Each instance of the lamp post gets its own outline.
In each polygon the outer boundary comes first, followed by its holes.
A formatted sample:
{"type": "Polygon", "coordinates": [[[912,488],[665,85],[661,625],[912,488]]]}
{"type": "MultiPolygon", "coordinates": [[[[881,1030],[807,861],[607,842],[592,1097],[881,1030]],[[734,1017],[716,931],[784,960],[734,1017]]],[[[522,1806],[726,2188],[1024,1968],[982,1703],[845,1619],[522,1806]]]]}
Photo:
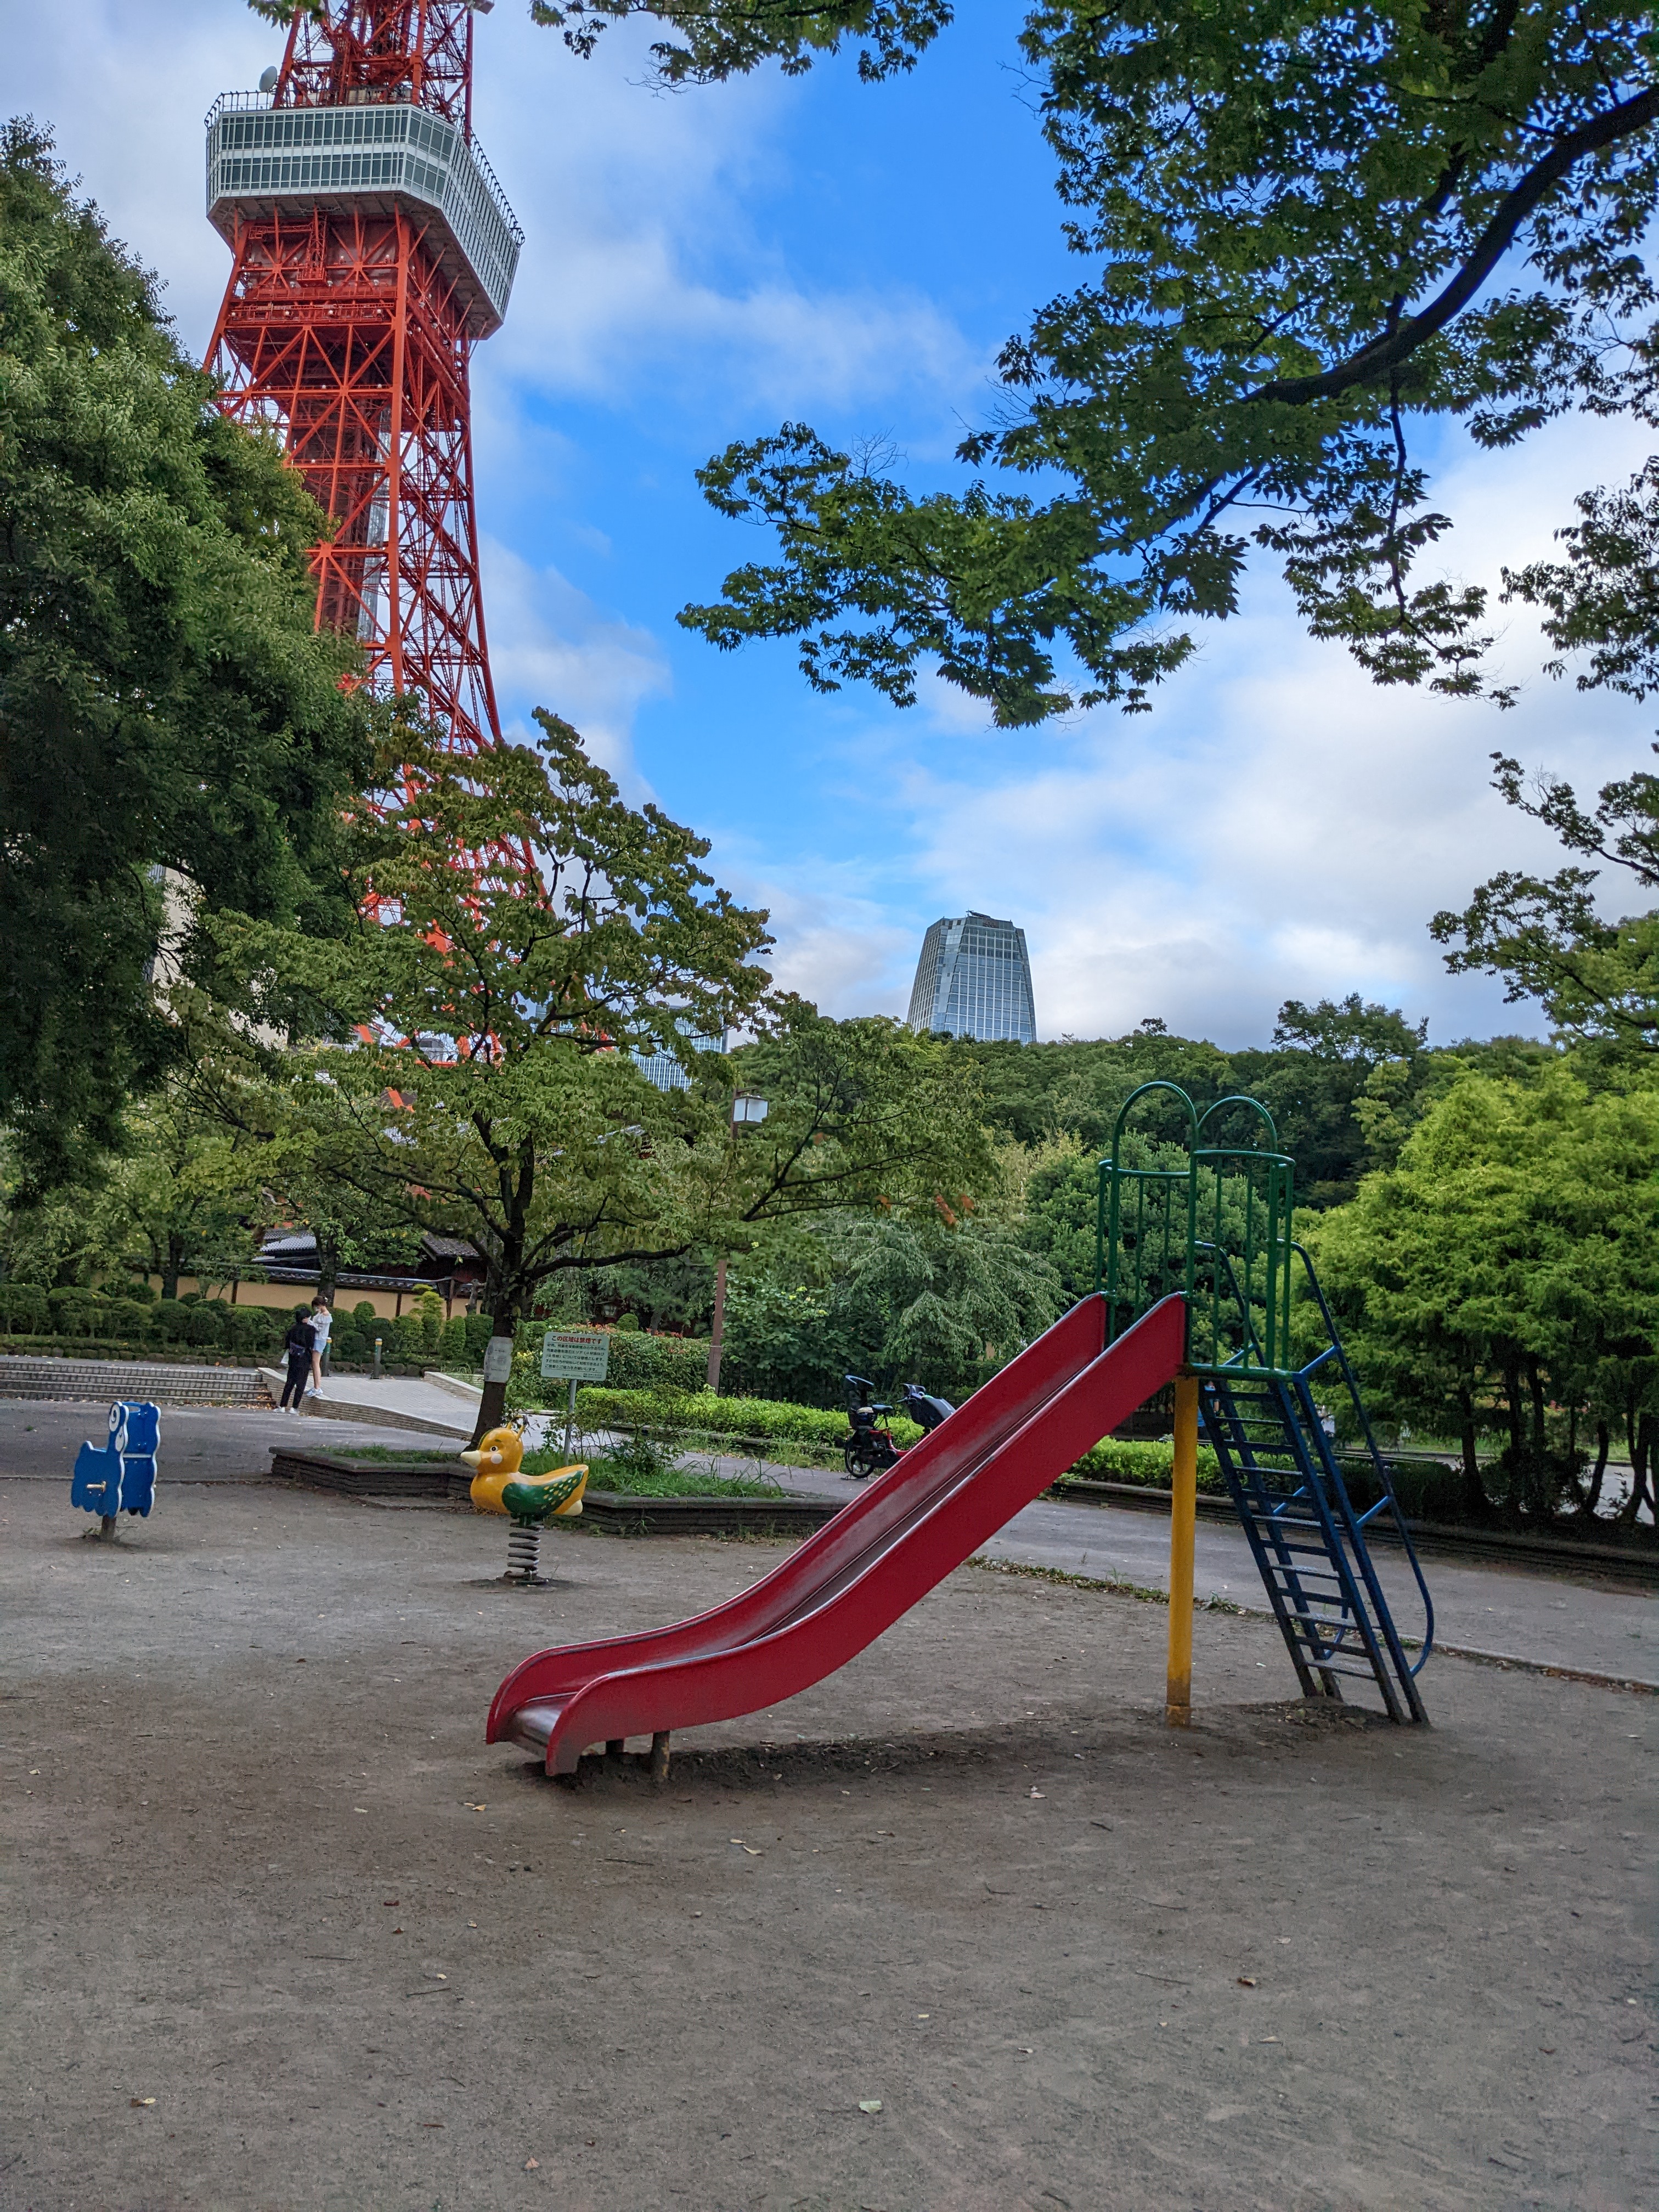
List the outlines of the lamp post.
{"type": "MultiPolygon", "coordinates": [[[[708,1370],[708,1387],[711,1393],[718,1393],[721,1364],[728,1256],[723,1251],[716,1261],[714,1312],[708,1370]]],[[[731,1121],[733,1134],[743,1128],[758,1127],[767,1118],[768,1101],[757,1093],[738,1091],[733,1098],[731,1121]]]]}

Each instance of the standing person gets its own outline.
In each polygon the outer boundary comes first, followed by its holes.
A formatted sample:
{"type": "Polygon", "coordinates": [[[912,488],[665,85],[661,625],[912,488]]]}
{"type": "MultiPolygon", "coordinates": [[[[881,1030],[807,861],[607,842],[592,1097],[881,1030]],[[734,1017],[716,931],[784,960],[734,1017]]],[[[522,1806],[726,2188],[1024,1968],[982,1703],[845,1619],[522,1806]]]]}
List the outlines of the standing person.
{"type": "Polygon", "coordinates": [[[284,1343],[287,1363],[287,1376],[281,1400],[281,1409],[289,1409],[291,1394],[294,1411],[301,1412],[314,1354],[315,1336],[311,1322],[301,1313],[296,1313],[290,1323],[284,1343]]]}
{"type": "Polygon", "coordinates": [[[313,1300],[311,1320],[314,1346],[312,1364],[313,1395],[319,1395],[321,1380],[325,1370],[331,1325],[331,1309],[326,1297],[319,1292],[313,1300]]]}

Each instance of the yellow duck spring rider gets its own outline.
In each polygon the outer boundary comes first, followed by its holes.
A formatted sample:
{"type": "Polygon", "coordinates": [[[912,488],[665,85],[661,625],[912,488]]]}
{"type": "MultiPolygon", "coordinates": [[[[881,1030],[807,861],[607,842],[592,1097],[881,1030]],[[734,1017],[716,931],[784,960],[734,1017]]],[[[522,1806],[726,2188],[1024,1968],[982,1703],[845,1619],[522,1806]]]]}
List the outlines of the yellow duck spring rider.
{"type": "Polygon", "coordinates": [[[459,1455],[475,1470],[469,1492],[475,1510],[505,1516],[511,1520],[507,1581],[538,1583],[539,1538],[542,1528],[551,1519],[580,1516],[588,1470],[585,1463],[564,1467],[538,1476],[522,1473],[523,1442],[515,1430],[504,1425],[487,1432],[476,1447],[459,1455]]]}

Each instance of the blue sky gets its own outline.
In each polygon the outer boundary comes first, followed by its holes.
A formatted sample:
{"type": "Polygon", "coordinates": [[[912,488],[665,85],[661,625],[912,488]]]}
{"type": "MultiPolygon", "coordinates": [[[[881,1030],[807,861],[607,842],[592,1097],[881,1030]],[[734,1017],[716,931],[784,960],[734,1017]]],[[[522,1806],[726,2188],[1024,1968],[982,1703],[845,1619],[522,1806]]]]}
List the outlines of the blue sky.
{"type": "MultiPolygon", "coordinates": [[[[784,645],[717,655],[673,619],[768,542],[703,505],[692,471],[726,441],[804,418],[831,439],[889,438],[912,483],[959,482],[951,450],[993,403],[992,363],[1003,339],[1082,268],[1062,252],[1050,169],[1012,43],[1021,9],[979,0],[908,80],[862,88],[850,63],[668,97],[647,85],[641,36],[612,32],[585,65],[510,0],[480,24],[475,123],[528,236],[507,325],[476,356],[475,400],[487,616],[503,713],[520,729],[537,703],[566,713],[627,783],[712,836],[720,879],[775,914],[777,975],[836,1013],[903,1011],[923,929],[934,916],[972,906],[1019,920],[1030,940],[1042,1033],[1113,1034],[1149,1014],[1228,1045],[1265,1041],[1281,1000],[1358,990],[1431,1018],[1434,1041],[1539,1024],[1486,980],[1447,978],[1424,922],[1501,865],[1554,866],[1554,848],[1488,791],[1486,757],[1498,745],[1590,785],[1634,766],[1650,732],[1642,710],[1544,680],[1530,621],[1504,609],[1500,662],[1524,687],[1512,714],[1374,689],[1339,650],[1306,641],[1272,574],[1253,578],[1243,610],[1139,718],[1099,712],[1049,734],[996,732],[977,708],[933,683],[908,714],[861,693],[811,694],[784,645]]],[[[0,0],[8,107],[53,125],[64,159],[152,266],[187,343],[204,345],[228,261],[202,209],[202,116],[218,91],[252,85],[280,40],[235,0],[56,0],[52,9],[0,0]]],[[[1435,498],[1456,517],[1447,573],[1494,581],[1499,564],[1546,549],[1577,489],[1637,466],[1644,445],[1626,426],[1571,422],[1498,459],[1447,442],[1435,498]]]]}

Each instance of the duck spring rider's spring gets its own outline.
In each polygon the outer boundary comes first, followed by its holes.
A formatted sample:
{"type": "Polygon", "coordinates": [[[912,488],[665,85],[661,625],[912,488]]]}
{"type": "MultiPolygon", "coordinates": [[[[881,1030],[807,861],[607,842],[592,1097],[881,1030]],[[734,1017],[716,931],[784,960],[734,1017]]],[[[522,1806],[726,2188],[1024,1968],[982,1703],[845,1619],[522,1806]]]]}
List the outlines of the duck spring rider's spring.
{"type": "Polygon", "coordinates": [[[110,1408],[108,1441],[101,1447],[88,1442],[81,1446],[72,1477],[71,1505],[98,1516],[100,1525],[95,1534],[106,1541],[113,1536],[120,1511],[147,1517],[154,1506],[159,1446],[159,1406],[150,1401],[118,1401],[110,1408]]]}

